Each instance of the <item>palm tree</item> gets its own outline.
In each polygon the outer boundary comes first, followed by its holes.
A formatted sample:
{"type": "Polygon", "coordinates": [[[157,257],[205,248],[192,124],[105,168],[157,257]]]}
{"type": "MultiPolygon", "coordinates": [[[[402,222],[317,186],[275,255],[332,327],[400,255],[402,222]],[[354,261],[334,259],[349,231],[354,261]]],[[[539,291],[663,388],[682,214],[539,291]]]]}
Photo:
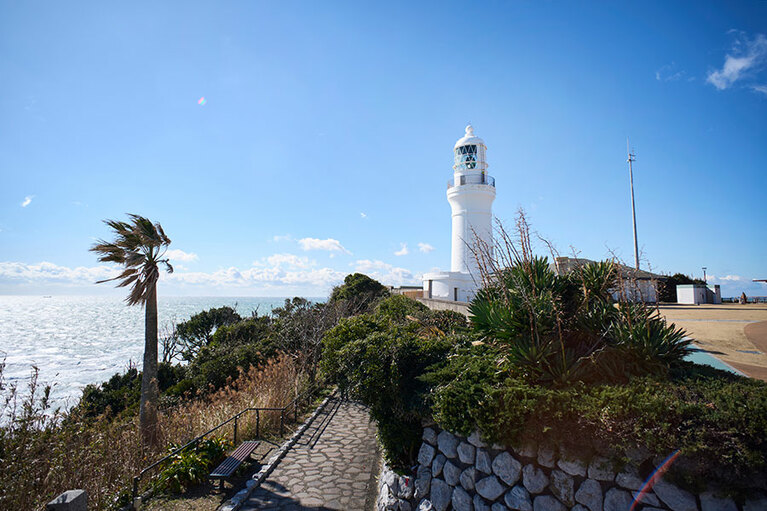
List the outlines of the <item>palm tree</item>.
{"type": "Polygon", "coordinates": [[[154,224],[148,219],[138,215],[129,214],[129,222],[107,220],[103,222],[115,232],[115,240],[111,243],[99,239],[90,250],[100,254],[99,261],[119,264],[125,267],[124,271],[114,278],[102,280],[97,282],[119,281],[117,287],[132,287],[126,301],[128,305],[141,305],[145,307],[145,340],[140,405],[140,430],[143,446],[153,446],[157,439],[157,408],[159,393],[157,377],[158,373],[158,320],[156,286],[160,274],[159,265],[164,265],[168,272],[172,273],[173,269],[164,255],[171,240],[167,237],[159,223],[154,224]]]}

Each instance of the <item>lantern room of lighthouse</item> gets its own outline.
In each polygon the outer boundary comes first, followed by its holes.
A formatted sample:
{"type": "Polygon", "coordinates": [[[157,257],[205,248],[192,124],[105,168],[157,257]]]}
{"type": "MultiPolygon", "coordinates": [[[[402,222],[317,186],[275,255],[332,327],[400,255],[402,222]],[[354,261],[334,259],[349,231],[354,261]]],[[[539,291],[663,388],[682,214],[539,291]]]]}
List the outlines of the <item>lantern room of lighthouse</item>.
{"type": "Polygon", "coordinates": [[[451,208],[452,222],[451,261],[450,271],[429,273],[423,276],[424,297],[456,301],[470,301],[482,283],[475,252],[480,248],[492,250],[493,245],[492,222],[492,204],[496,196],[495,180],[487,173],[486,148],[483,140],[475,135],[472,125],[467,125],[464,136],[455,143],[453,150],[454,160],[452,180],[447,183],[447,199],[451,208]]]}

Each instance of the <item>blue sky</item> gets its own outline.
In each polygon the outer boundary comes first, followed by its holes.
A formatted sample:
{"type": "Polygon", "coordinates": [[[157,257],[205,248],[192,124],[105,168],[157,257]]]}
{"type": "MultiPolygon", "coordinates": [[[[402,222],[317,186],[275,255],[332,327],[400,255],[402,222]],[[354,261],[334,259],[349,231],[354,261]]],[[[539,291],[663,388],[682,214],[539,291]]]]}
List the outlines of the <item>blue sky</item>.
{"type": "Polygon", "coordinates": [[[87,250],[96,238],[110,235],[100,220],[135,212],[161,222],[172,239],[177,273],[162,282],[160,293],[206,295],[323,295],[348,272],[363,271],[391,284],[417,284],[420,273],[450,265],[450,214],[444,187],[452,172],[452,147],[469,120],[487,144],[490,170],[498,182],[494,214],[509,225],[522,206],[535,229],[568,255],[574,246],[582,257],[604,258],[612,251],[631,261],[632,243],[625,137],[636,151],[635,182],[639,239],[647,269],[700,275],[703,265],[727,295],[767,295],[767,287],[750,280],[767,277],[767,2],[670,3],[486,2],[475,4],[440,2],[187,2],[0,3],[0,294],[117,292],[91,282],[110,273],[87,250]]]}

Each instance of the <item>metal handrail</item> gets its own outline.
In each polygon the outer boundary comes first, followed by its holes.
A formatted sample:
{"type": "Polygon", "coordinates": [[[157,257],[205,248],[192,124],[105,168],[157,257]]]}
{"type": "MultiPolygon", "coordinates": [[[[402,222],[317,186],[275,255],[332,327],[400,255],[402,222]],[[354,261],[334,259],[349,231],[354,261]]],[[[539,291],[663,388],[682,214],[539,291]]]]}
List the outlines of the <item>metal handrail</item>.
{"type": "Polygon", "coordinates": [[[447,183],[447,188],[449,189],[455,186],[470,185],[474,184],[475,185],[487,185],[495,187],[495,178],[486,174],[485,172],[480,173],[480,178],[478,182],[472,182],[473,178],[467,180],[467,175],[462,175],[458,176],[458,179],[449,180],[447,183]]]}
{"type": "Polygon", "coordinates": [[[280,411],[280,436],[284,435],[284,427],[285,411],[293,407],[294,415],[294,420],[297,420],[298,414],[298,405],[304,399],[308,400],[311,395],[320,388],[315,383],[307,389],[298,395],[286,405],[282,407],[250,407],[246,408],[180,447],[174,450],[164,457],[145,468],[136,476],[134,476],[132,484],[131,509],[137,509],[135,505],[138,494],[138,486],[140,481],[147,472],[155,468],[172,457],[198,442],[211,433],[234,421],[233,430],[233,434],[234,444],[237,444],[238,420],[244,413],[256,411],[256,438],[260,438],[260,411],[280,411]]]}

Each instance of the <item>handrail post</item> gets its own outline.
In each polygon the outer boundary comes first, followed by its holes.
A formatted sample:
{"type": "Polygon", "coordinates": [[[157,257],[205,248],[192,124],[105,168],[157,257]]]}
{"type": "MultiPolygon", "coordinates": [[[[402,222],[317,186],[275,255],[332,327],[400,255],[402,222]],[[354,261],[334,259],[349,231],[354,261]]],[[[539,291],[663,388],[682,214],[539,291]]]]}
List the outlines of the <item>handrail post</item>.
{"type": "Polygon", "coordinates": [[[234,422],[233,433],[233,438],[234,436],[233,442],[236,447],[237,443],[238,424],[238,420],[239,416],[235,416],[234,422]]]}
{"type": "Polygon", "coordinates": [[[282,437],[284,434],[284,409],[281,410],[280,419],[280,436],[282,437]]]}
{"type": "Polygon", "coordinates": [[[136,509],[135,504],[135,503],[138,493],[139,476],[135,476],[133,479],[132,491],[131,502],[131,509],[136,509]]]}
{"type": "Polygon", "coordinates": [[[260,438],[260,410],[256,409],[257,416],[256,429],[256,438],[260,438]]]}

